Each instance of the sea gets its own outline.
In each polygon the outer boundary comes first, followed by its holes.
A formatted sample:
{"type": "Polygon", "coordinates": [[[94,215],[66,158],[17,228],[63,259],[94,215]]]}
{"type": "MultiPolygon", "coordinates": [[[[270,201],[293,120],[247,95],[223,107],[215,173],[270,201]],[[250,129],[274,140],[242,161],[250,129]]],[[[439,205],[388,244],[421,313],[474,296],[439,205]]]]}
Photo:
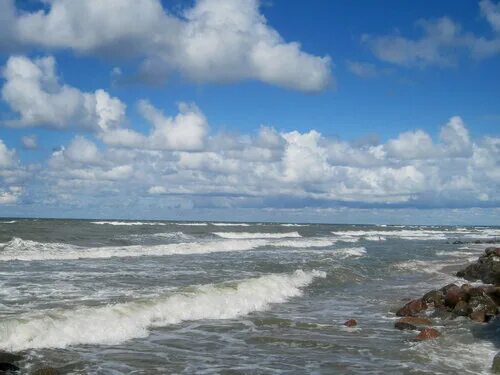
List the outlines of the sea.
{"type": "Polygon", "coordinates": [[[414,341],[417,332],[394,329],[395,311],[409,299],[452,282],[465,283],[453,273],[478,257],[488,245],[475,242],[500,238],[500,227],[374,225],[89,220],[0,219],[0,350],[23,354],[22,374],[44,365],[57,368],[64,374],[462,374],[489,374],[492,359],[498,351],[499,326],[473,323],[465,319],[434,321],[442,336],[438,339],[421,342],[414,341]],[[343,323],[349,319],[357,319],[357,328],[347,328],[343,323]]]}

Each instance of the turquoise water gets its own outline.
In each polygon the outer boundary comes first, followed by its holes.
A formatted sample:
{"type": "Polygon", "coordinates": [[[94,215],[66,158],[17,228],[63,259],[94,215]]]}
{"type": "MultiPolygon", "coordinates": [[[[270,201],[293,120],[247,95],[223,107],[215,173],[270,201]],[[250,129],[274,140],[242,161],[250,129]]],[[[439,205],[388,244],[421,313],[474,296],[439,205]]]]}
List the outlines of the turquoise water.
{"type": "Polygon", "coordinates": [[[412,342],[415,332],[402,332],[394,329],[394,309],[404,303],[403,299],[416,296],[446,283],[462,281],[451,275],[460,266],[478,257],[486,245],[451,243],[456,240],[472,241],[500,236],[499,228],[477,227],[372,226],[303,224],[152,222],[0,219],[0,350],[22,351],[27,357],[23,369],[43,364],[59,367],[72,374],[349,374],[488,373],[493,355],[499,350],[494,344],[495,326],[480,327],[464,320],[436,322],[443,335],[440,339],[421,343],[412,342]],[[357,329],[347,329],[342,323],[352,317],[359,321],[357,329]]]}

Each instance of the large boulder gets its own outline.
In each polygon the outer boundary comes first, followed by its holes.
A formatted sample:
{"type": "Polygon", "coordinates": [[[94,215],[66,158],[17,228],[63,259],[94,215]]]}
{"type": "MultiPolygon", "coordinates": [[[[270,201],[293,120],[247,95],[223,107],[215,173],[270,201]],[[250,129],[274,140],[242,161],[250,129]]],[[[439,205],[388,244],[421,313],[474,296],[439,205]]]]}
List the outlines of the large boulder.
{"type": "Polygon", "coordinates": [[[451,287],[447,290],[444,298],[444,302],[446,306],[450,308],[454,308],[460,301],[465,301],[467,297],[467,291],[457,286],[452,286],[454,287],[451,287]]]}
{"type": "Polygon", "coordinates": [[[471,281],[475,281],[480,280],[485,283],[490,284],[500,284],[500,248],[496,247],[490,247],[485,250],[485,254],[480,257],[477,262],[470,265],[461,271],[457,272],[457,276],[464,278],[471,281]]]}
{"type": "Polygon", "coordinates": [[[469,317],[474,320],[480,322],[487,322],[492,318],[497,315],[497,307],[495,303],[487,294],[483,292],[482,294],[476,295],[471,296],[468,305],[470,312],[469,317]]]}

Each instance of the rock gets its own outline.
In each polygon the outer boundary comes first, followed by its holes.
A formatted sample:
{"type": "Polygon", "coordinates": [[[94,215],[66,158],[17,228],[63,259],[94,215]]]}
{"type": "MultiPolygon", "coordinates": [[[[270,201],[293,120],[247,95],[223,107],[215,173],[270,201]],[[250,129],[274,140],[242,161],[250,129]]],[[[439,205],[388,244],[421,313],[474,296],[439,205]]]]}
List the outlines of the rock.
{"type": "Polygon", "coordinates": [[[357,325],[357,321],[354,319],[349,319],[351,320],[347,320],[344,324],[345,326],[350,327],[356,327],[357,325]]]}
{"type": "Polygon", "coordinates": [[[479,258],[477,262],[470,265],[461,271],[457,272],[457,276],[473,281],[480,280],[487,284],[500,284],[500,248],[496,247],[490,247],[485,250],[485,254],[479,258]]]}
{"type": "Polygon", "coordinates": [[[443,291],[439,290],[433,290],[423,295],[422,299],[425,303],[434,305],[434,307],[439,307],[443,305],[444,303],[444,295],[443,291]]]}
{"type": "Polygon", "coordinates": [[[452,311],[455,315],[462,316],[467,316],[471,313],[468,303],[463,300],[460,300],[455,306],[452,311]]]}
{"type": "Polygon", "coordinates": [[[416,340],[420,341],[432,339],[439,337],[441,335],[440,332],[433,328],[423,328],[418,335],[417,334],[416,340]]]}
{"type": "Polygon", "coordinates": [[[466,291],[461,288],[457,286],[454,286],[449,288],[446,292],[444,301],[446,306],[451,307],[449,308],[454,308],[457,303],[466,299],[467,295],[466,291]]]}
{"type": "Polygon", "coordinates": [[[481,323],[483,323],[487,321],[487,317],[484,311],[483,310],[479,310],[479,311],[472,312],[469,316],[471,320],[481,323]]]}
{"type": "Polygon", "coordinates": [[[472,296],[469,301],[469,307],[471,311],[470,316],[472,320],[487,322],[493,317],[497,315],[497,307],[494,301],[487,295],[483,291],[483,295],[478,295],[472,296]],[[483,315],[481,314],[484,313],[484,320],[476,320],[478,319],[482,319],[483,315]]]}
{"type": "Polygon", "coordinates": [[[397,317],[398,316],[414,316],[419,313],[426,310],[427,308],[427,303],[425,302],[421,299],[417,299],[409,302],[396,312],[397,317]]]}
{"type": "Polygon", "coordinates": [[[417,330],[417,326],[413,325],[413,324],[397,321],[394,326],[396,329],[403,330],[417,330]]]}
{"type": "Polygon", "coordinates": [[[60,373],[57,369],[49,367],[45,368],[41,368],[36,370],[31,374],[34,375],[59,375],[60,373]]]}
{"type": "Polygon", "coordinates": [[[493,360],[492,368],[492,372],[495,374],[500,374],[500,352],[498,353],[497,353],[493,360]]]}

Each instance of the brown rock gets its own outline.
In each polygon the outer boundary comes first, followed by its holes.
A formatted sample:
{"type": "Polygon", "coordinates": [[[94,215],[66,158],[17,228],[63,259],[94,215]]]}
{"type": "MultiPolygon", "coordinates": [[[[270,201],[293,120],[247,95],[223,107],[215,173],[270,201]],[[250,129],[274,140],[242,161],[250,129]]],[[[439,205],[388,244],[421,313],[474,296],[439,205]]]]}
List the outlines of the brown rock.
{"type": "Polygon", "coordinates": [[[414,316],[419,313],[426,310],[427,308],[427,303],[425,302],[421,299],[417,299],[409,302],[396,312],[397,317],[398,316],[414,316]]]}
{"type": "Polygon", "coordinates": [[[420,341],[432,339],[439,337],[441,335],[440,332],[433,328],[423,328],[417,336],[416,339],[420,341]]]}
{"type": "Polygon", "coordinates": [[[472,312],[469,316],[471,320],[481,323],[483,323],[487,321],[487,317],[484,311],[483,310],[479,310],[479,311],[472,312]]]}
{"type": "Polygon", "coordinates": [[[467,293],[461,288],[457,286],[455,286],[448,289],[445,295],[445,305],[451,308],[454,308],[456,304],[460,301],[465,300],[467,297],[467,293]]]}
{"type": "Polygon", "coordinates": [[[351,319],[347,320],[344,324],[345,326],[350,327],[356,327],[357,325],[357,321],[354,319],[351,319]]]}

